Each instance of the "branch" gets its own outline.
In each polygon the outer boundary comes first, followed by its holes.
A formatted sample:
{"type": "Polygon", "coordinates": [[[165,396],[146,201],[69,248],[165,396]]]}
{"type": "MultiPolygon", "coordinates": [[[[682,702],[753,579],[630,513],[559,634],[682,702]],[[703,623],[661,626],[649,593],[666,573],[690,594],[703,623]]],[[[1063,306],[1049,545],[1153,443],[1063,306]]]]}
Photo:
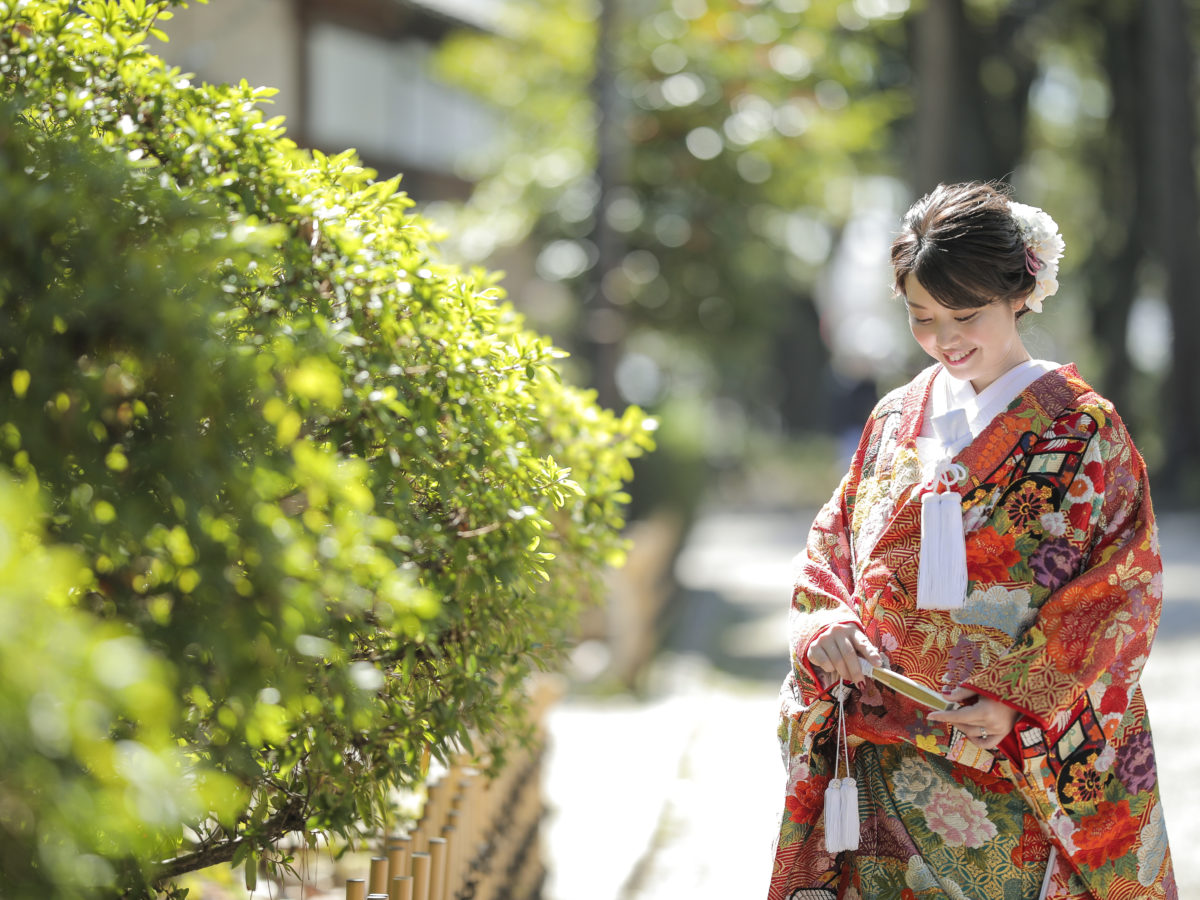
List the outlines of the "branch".
{"type": "MultiPolygon", "coordinates": [[[[169,880],[185,873],[231,861],[239,847],[249,842],[250,838],[240,837],[200,847],[194,851],[162,862],[153,873],[151,880],[156,887],[169,880]]],[[[277,840],[287,833],[302,830],[307,819],[304,814],[305,802],[302,798],[295,798],[263,824],[263,831],[257,834],[255,842],[269,842],[277,840]]]]}

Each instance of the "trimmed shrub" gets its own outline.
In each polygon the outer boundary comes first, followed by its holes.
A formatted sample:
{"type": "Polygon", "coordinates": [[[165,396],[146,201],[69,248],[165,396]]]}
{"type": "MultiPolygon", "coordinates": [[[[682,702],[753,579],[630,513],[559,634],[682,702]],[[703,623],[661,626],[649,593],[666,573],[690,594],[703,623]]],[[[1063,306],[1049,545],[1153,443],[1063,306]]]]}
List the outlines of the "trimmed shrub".
{"type": "MultiPolygon", "coordinates": [[[[80,561],[70,600],[72,620],[126,633],[172,699],[152,709],[130,702],[106,728],[107,739],[156,748],[161,727],[181,746],[192,791],[173,816],[142,816],[131,792],[126,812],[148,838],[78,845],[101,861],[83,874],[59,864],[76,838],[58,828],[37,786],[2,771],[0,793],[21,798],[20,816],[0,802],[0,826],[15,860],[9,896],[81,891],[88,878],[136,896],[170,875],[227,860],[279,862],[272,842],[293,829],[349,835],[387,815],[387,790],[420,780],[430,759],[465,745],[500,766],[505,744],[521,733],[521,687],[531,669],[552,664],[601,567],[621,558],[620,526],[630,459],[649,447],[651,423],[636,408],[616,417],[557,376],[555,347],[523,326],[489,272],[460,270],[439,261],[429,228],[394,181],[378,182],[351,152],[330,156],[299,150],[260,108],[269,90],[196,84],[145,50],[144,36],[170,15],[165,2],[0,2],[0,464],[45,495],[45,537],[80,561]]],[[[0,594],[17,590],[3,575],[0,594]]]]}

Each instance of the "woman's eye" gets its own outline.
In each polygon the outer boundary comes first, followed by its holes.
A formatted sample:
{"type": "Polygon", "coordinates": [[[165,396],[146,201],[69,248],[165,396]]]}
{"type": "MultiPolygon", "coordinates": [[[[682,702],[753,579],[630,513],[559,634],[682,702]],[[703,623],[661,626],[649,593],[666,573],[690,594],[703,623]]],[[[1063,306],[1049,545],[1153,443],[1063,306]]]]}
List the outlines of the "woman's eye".
{"type": "Polygon", "coordinates": [[[972,314],[967,316],[961,317],[955,317],[957,322],[962,323],[966,323],[973,320],[977,314],[972,314]]]}
{"type": "Polygon", "coordinates": [[[920,325],[928,324],[933,320],[929,319],[923,319],[915,317],[910,317],[911,321],[915,324],[922,324],[920,325]]]}

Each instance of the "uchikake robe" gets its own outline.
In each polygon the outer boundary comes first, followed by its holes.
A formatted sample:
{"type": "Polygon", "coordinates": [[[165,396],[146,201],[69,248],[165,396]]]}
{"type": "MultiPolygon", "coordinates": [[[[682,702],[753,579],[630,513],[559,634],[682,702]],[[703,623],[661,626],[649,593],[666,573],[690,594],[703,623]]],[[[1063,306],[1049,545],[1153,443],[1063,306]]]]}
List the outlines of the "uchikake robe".
{"type": "MultiPolygon", "coordinates": [[[[961,610],[928,610],[916,608],[922,487],[916,445],[937,365],[880,401],[868,422],[849,471],[812,526],[806,550],[799,555],[789,625],[792,667],[781,689],[780,739],[789,777],[768,897],[783,900],[841,864],[824,852],[821,818],[836,707],[805,656],[810,642],[832,623],[857,622],[891,667],[938,691],[961,686],[1016,707],[1021,717],[999,750],[986,752],[949,724],[926,721],[924,709],[876,682],[850,692],[845,708],[851,739],[885,745],[905,742],[1013,786],[1029,806],[1030,840],[1049,840],[1057,850],[1047,896],[1051,898],[1176,898],[1177,894],[1158,790],[1155,757],[1139,679],[1159,620],[1162,595],[1161,562],[1144,463],[1111,404],[1088,387],[1072,365],[1054,369],[1031,384],[954,458],[968,473],[961,492],[968,573],[967,597],[961,610]]],[[[866,833],[889,823],[863,822],[866,833]]]]}

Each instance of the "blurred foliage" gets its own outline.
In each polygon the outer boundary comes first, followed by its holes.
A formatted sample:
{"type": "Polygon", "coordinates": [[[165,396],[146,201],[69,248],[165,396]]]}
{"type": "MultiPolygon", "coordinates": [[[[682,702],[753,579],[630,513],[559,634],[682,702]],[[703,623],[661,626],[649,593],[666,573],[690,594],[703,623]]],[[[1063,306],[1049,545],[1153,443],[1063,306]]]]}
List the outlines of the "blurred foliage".
{"type": "Polygon", "coordinates": [[[0,480],[0,706],[0,858],[5,897],[76,897],[99,884],[115,881],[124,859],[150,859],[173,852],[180,822],[212,815],[230,821],[243,795],[236,782],[215,772],[197,770],[176,742],[181,706],[176,693],[173,669],[124,623],[99,619],[75,607],[72,599],[92,577],[81,556],[69,549],[47,545],[42,532],[42,511],[38,488],[29,482],[19,486],[6,477],[0,480]]]}
{"type": "MultiPolygon", "coordinates": [[[[468,175],[481,180],[472,201],[455,217],[457,234],[487,233],[489,240],[466,240],[454,251],[481,260],[499,244],[528,241],[537,257],[536,276],[573,296],[574,318],[559,317],[569,341],[620,340],[617,382],[625,397],[663,414],[662,452],[643,462],[654,477],[638,480],[638,495],[657,489],[678,503],[705,477],[703,463],[744,463],[747,437],[828,429],[830,327],[812,303],[855,216],[865,181],[882,174],[890,185],[890,202],[869,201],[895,222],[910,199],[942,180],[997,179],[1013,182],[1023,199],[1052,211],[1068,240],[1063,295],[1029,331],[1034,354],[1079,361],[1087,376],[1131,417],[1152,464],[1163,461],[1169,431],[1183,427],[1179,398],[1190,396],[1173,373],[1169,334],[1191,328],[1167,283],[1163,212],[1155,209],[1150,110],[1162,88],[1147,80],[1156,57],[1143,5],[1135,2],[980,0],[930,5],[895,0],[521,0],[500,35],[460,34],[439,51],[440,74],[503,109],[508,147],[481,155],[468,175]],[[605,53],[612,55],[616,160],[610,171],[596,151],[610,140],[601,121],[605,53]],[[605,239],[615,237],[619,253],[609,258],[605,239]],[[617,17],[607,30],[602,9],[617,17]]],[[[924,363],[915,349],[905,362],[874,373],[886,382],[924,363]]],[[[878,296],[886,301],[886,247],[870,247],[881,263],[878,296]]],[[[869,277],[852,285],[873,290],[869,277]]]]}
{"type": "Polygon", "coordinates": [[[387,818],[387,789],[420,780],[430,759],[463,746],[501,766],[505,744],[522,734],[522,688],[530,671],[554,661],[579,603],[596,589],[599,569],[623,556],[619,532],[631,459],[650,447],[652,423],[635,406],[617,417],[559,378],[560,350],[525,326],[486,271],[462,271],[437,260],[428,225],[394,181],[380,182],[349,152],[333,156],[300,151],[259,107],[271,90],[197,84],[147,51],[143,40],[171,15],[166,2],[0,2],[0,459],[21,485],[1,495],[7,531],[27,552],[0,568],[0,610],[34,609],[4,641],[25,676],[0,681],[0,717],[29,720],[0,731],[0,781],[5,897],[86,896],[89,887],[145,896],[161,878],[218,862],[285,864],[272,843],[288,830],[344,834],[387,818]],[[63,584],[34,585],[29,574],[61,558],[63,584]]]}
{"type": "MultiPolygon", "coordinates": [[[[502,35],[458,34],[439,49],[439,73],[504,109],[508,144],[502,152],[489,152],[470,174],[481,181],[455,232],[485,229],[510,242],[529,238],[535,248],[539,278],[568,286],[582,302],[570,327],[576,340],[620,340],[623,348],[616,379],[626,401],[647,404],[680,423],[662,434],[661,452],[645,462],[662,470],[637,484],[639,498],[676,473],[679,460],[719,463],[740,457],[739,426],[779,428],[780,409],[790,423],[818,421],[824,412],[818,393],[801,387],[823,382],[828,361],[810,296],[841,227],[852,211],[857,173],[893,169],[892,124],[911,109],[900,19],[907,3],[878,2],[869,31],[861,18],[847,26],[848,4],[826,0],[782,0],[768,4],[735,0],[629,0],[618,5],[611,45],[617,99],[611,113],[620,149],[609,185],[597,178],[596,66],[598,31],[594,4],[580,0],[530,0],[512,6],[502,35]],[[601,260],[599,227],[609,228],[620,248],[616,259],[601,260]]],[[[693,466],[677,491],[694,494],[704,471],[693,466]]],[[[473,242],[458,251],[491,250],[488,242],[473,242]]]]}

